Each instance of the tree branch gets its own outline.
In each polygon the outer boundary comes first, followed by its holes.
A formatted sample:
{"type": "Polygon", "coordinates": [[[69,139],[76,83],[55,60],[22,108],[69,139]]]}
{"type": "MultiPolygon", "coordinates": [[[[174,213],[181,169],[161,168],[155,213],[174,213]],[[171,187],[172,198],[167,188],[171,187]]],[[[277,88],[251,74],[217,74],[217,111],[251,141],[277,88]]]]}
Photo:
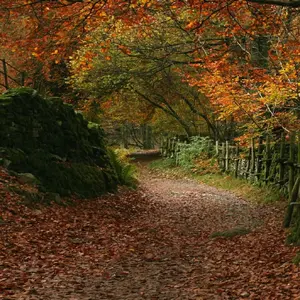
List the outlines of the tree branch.
{"type": "Polygon", "coordinates": [[[288,1],[280,0],[247,0],[247,2],[256,3],[264,5],[273,5],[287,7],[295,8],[299,8],[300,6],[300,1],[298,0],[290,0],[292,1],[286,0],[288,1]]]}

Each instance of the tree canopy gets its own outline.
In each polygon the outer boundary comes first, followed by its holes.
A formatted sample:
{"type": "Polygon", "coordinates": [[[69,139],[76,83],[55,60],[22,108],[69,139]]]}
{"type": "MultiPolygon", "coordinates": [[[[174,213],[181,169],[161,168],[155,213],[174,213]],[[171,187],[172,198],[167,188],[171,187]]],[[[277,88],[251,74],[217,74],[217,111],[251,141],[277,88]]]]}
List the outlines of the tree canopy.
{"type": "Polygon", "coordinates": [[[3,49],[4,57],[18,65],[27,69],[35,81],[43,80],[44,85],[52,87],[52,91],[64,90],[66,78],[71,76],[71,82],[76,89],[84,90],[95,98],[107,101],[110,96],[126,91],[131,94],[168,114],[188,130],[191,118],[196,115],[204,121],[216,137],[220,132],[220,124],[238,124],[240,128],[246,128],[253,134],[280,128],[288,132],[299,127],[299,35],[299,1],[255,0],[244,1],[240,0],[205,1],[201,0],[177,1],[140,0],[132,1],[89,0],[75,1],[10,1],[2,0],[0,4],[0,18],[4,21],[1,30],[1,38],[5,43],[3,49]]]}

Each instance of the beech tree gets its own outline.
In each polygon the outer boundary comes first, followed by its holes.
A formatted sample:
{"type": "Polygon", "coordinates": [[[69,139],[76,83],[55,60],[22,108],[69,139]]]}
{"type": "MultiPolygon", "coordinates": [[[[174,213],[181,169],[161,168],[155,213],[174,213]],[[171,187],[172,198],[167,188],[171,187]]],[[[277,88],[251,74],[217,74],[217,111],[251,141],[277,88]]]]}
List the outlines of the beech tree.
{"type": "MultiPolygon", "coordinates": [[[[22,23],[23,33],[22,38],[18,38],[13,34],[2,34],[2,40],[8,50],[17,52],[23,48],[22,61],[26,62],[29,72],[36,73],[35,78],[40,78],[42,74],[47,81],[56,80],[60,77],[62,83],[67,74],[66,63],[76,50],[90,38],[92,32],[96,32],[103,22],[122,22],[124,32],[130,27],[134,28],[139,27],[143,29],[158,22],[152,11],[160,12],[174,22],[181,33],[189,42],[188,46],[181,41],[177,47],[168,47],[180,55],[179,47],[190,52],[185,54],[188,59],[171,62],[169,53],[163,61],[177,67],[177,76],[188,80],[189,84],[199,90],[199,94],[205,94],[210,103],[209,108],[214,110],[213,118],[223,122],[238,122],[255,132],[260,132],[278,127],[288,131],[298,128],[299,94],[298,90],[299,76],[299,1],[269,0],[234,0],[206,1],[200,0],[178,1],[139,0],[125,1],[121,0],[43,1],[16,1],[0,0],[0,17],[7,29],[8,23],[18,24],[22,23]],[[182,11],[186,13],[182,19],[182,11]]],[[[86,63],[89,64],[90,57],[86,57],[86,63]]],[[[9,59],[15,59],[12,54],[9,59]]],[[[154,53],[159,52],[159,48],[154,53]]]]}
{"type": "Polygon", "coordinates": [[[176,120],[184,129],[187,134],[191,135],[200,131],[191,124],[191,119],[201,119],[206,122],[208,128],[215,137],[219,133],[215,123],[212,111],[205,96],[185,82],[179,73],[178,69],[187,69],[194,70],[189,65],[195,61],[190,54],[194,51],[194,44],[191,36],[178,29],[172,18],[156,15],[157,22],[144,26],[129,27],[127,31],[124,30],[124,23],[108,24],[106,28],[102,28],[90,37],[89,42],[79,51],[72,61],[72,82],[74,86],[82,90],[92,93],[99,98],[125,89],[138,96],[140,100],[145,101],[155,108],[161,110],[176,120]]]}

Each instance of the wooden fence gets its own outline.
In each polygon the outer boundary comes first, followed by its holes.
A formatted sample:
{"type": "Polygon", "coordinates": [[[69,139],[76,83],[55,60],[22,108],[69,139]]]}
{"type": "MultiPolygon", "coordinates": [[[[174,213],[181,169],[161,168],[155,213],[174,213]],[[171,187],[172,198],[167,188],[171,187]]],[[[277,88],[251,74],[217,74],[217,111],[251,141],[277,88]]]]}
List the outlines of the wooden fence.
{"type": "Polygon", "coordinates": [[[9,89],[10,87],[17,86],[24,86],[25,84],[26,75],[25,72],[19,70],[10,64],[4,59],[0,59],[0,74],[2,79],[0,79],[0,86],[4,87],[5,89],[9,89]]]}
{"type": "MultiPolygon", "coordinates": [[[[288,195],[290,203],[285,224],[286,228],[290,225],[293,207],[300,204],[296,202],[299,197],[300,191],[300,133],[292,133],[287,136],[282,133],[280,137],[268,136],[256,138],[252,138],[248,147],[242,147],[236,143],[225,142],[221,143],[217,141],[215,145],[211,144],[210,149],[214,148],[213,154],[217,159],[221,171],[232,174],[234,177],[246,179],[252,182],[256,182],[260,185],[270,185],[278,187],[284,194],[288,195]]],[[[163,139],[161,146],[161,152],[163,156],[174,158],[177,165],[180,157],[180,147],[183,143],[174,138],[163,139]]]]}

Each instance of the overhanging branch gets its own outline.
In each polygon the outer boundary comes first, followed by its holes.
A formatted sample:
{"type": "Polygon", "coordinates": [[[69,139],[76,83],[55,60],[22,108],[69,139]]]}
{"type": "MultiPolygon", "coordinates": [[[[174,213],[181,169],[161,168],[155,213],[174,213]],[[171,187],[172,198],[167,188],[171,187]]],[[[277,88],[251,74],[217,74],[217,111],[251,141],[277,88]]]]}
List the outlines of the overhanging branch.
{"type": "Polygon", "coordinates": [[[288,1],[290,0],[285,1],[279,0],[247,0],[247,2],[256,3],[264,5],[264,4],[269,5],[273,5],[285,7],[298,8],[300,7],[300,1],[298,0],[292,1],[294,0],[288,1]]]}

